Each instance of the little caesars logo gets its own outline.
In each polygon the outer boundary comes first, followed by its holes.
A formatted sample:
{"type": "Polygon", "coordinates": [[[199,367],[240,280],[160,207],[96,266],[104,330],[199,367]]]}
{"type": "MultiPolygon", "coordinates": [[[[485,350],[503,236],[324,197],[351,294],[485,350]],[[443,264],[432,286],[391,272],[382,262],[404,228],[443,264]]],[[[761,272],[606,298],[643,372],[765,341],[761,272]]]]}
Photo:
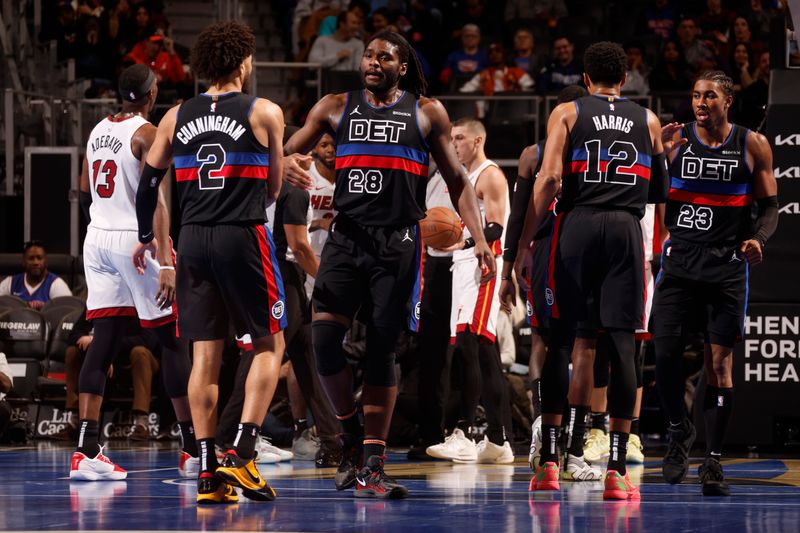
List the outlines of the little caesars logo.
{"type": "Polygon", "coordinates": [[[69,411],[53,408],[49,418],[40,420],[36,428],[37,436],[52,436],[62,431],[71,424],[73,413],[69,411]]]}
{"type": "MultiPolygon", "coordinates": [[[[136,420],[132,412],[128,412],[117,416],[114,420],[103,423],[102,432],[105,438],[128,438],[132,432],[136,420]]],[[[157,436],[159,431],[159,419],[157,413],[149,413],[147,420],[147,428],[151,437],[157,436]]]]}

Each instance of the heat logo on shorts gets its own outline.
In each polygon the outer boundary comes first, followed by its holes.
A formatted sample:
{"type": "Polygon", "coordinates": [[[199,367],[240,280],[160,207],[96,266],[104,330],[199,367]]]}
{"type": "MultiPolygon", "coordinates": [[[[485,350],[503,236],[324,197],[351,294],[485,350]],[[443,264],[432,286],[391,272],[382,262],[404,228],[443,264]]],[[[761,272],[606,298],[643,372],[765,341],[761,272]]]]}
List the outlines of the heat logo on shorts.
{"type": "Polygon", "coordinates": [[[285,306],[283,300],[277,300],[273,305],[271,309],[271,313],[273,318],[277,320],[281,319],[283,317],[285,310],[285,306]]]}
{"type": "Polygon", "coordinates": [[[552,306],[554,303],[554,295],[551,289],[546,287],[545,292],[545,296],[546,302],[548,306],[552,306]]]}

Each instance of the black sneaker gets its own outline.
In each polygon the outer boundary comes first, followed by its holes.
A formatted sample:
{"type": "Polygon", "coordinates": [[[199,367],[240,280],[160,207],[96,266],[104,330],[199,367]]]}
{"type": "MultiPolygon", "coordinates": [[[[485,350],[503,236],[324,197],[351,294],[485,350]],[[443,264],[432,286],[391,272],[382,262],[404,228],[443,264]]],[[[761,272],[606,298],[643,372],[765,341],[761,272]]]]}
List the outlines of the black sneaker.
{"type": "Polygon", "coordinates": [[[407,459],[414,461],[436,461],[437,459],[427,454],[428,445],[422,444],[416,444],[411,447],[407,453],[407,459]]]}
{"type": "Polygon", "coordinates": [[[338,467],[342,460],[342,449],[339,443],[332,441],[329,439],[321,439],[320,447],[315,456],[315,464],[317,468],[338,467]]]}
{"type": "Polygon", "coordinates": [[[387,499],[401,499],[408,496],[408,490],[404,487],[385,474],[384,469],[384,461],[382,457],[376,456],[369,456],[367,463],[359,472],[356,478],[356,484],[355,497],[387,499]]]}
{"type": "Polygon", "coordinates": [[[713,457],[706,457],[705,461],[698,469],[698,474],[702,487],[702,493],[706,496],[730,496],[730,491],[729,485],[724,480],[723,470],[719,460],[713,457]]]}
{"type": "Polygon", "coordinates": [[[668,431],[668,445],[662,466],[662,474],[665,481],[671,484],[677,484],[682,482],[685,478],[687,474],[689,463],[689,454],[696,437],[696,431],[693,425],[688,419],[684,419],[682,425],[677,428],[670,427],[668,431]]]}
{"type": "Polygon", "coordinates": [[[356,476],[361,463],[363,448],[363,438],[347,434],[341,434],[342,450],[342,457],[335,476],[335,485],[337,490],[344,490],[353,486],[356,481],[356,476]]]}

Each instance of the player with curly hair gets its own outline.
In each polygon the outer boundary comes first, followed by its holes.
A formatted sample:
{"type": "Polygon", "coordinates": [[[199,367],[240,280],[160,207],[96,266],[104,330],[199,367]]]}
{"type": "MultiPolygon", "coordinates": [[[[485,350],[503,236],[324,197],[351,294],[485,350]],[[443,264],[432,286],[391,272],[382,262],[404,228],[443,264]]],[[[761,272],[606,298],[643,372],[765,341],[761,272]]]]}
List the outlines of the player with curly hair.
{"type": "Polygon", "coordinates": [[[272,102],[243,93],[253,69],[252,58],[257,43],[250,29],[237,21],[212,24],[199,35],[190,60],[196,75],[212,81],[209,90],[169,110],[161,121],[141,177],[136,203],[140,245],[134,250],[134,262],[144,268],[144,255],[165,244],[154,241],[152,223],[159,183],[173,161],[181,215],[181,231],[177,255],[177,295],[180,335],[193,343],[194,362],[189,384],[189,395],[200,455],[197,501],[201,503],[226,503],[238,500],[234,486],[242,487],[244,496],[258,501],[274,500],[275,492],[259,473],[255,463],[255,446],[259,431],[276,387],[285,344],[282,331],[286,325],[284,290],[270,233],[266,226],[265,204],[276,199],[281,187],[284,119],[281,109],[272,102]],[[219,374],[224,343],[229,331],[229,322],[242,344],[256,352],[245,385],[245,399],[235,444],[218,465],[214,444],[219,374]]]}

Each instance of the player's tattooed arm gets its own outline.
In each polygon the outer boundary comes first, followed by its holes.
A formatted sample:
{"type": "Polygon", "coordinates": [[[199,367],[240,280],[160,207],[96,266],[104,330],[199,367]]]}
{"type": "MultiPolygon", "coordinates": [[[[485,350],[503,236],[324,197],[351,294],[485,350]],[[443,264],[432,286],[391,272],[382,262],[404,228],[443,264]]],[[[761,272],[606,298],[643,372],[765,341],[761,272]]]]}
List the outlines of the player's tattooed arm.
{"type": "Polygon", "coordinates": [[[461,218],[475,240],[474,254],[478,259],[482,274],[482,283],[496,276],[496,260],[484,237],[480,212],[475,191],[471,185],[465,172],[458,160],[450,139],[451,124],[446,111],[440,101],[422,97],[419,103],[418,122],[422,133],[428,132],[427,138],[431,153],[448,188],[451,199],[461,218]]]}
{"type": "Polygon", "coordinates": [[[753,194],[758,207],[758,214],[754,226],[754,235],[740,244],[739,251],[751,265],[759,264],[763,259],[763,249],[767,240],[777,228],[779,208],[777,197],[777,182],[774,175],[772,151],[768,141],[764,135],[754,132],[748,132],[747,157],[752,158],[753,166],[753,194]]]}
{"type": "Polygon", "coordinates": [[[312,107],[303,127],[294,133],[284,146],[284,179],[292,185],[301,189],[308,190],[313,187],[313,180],[308,171],[312,163],[312,158],[308,153],[316,144],[323,134],[328,133],[334,136],[346,104],[347,94],[329,94],[324,97],[312,107]]]}

